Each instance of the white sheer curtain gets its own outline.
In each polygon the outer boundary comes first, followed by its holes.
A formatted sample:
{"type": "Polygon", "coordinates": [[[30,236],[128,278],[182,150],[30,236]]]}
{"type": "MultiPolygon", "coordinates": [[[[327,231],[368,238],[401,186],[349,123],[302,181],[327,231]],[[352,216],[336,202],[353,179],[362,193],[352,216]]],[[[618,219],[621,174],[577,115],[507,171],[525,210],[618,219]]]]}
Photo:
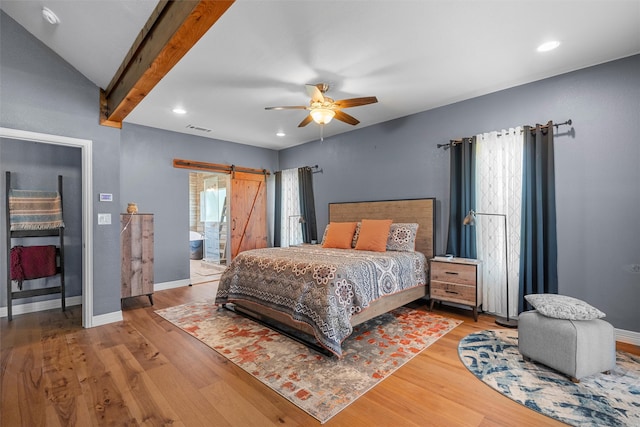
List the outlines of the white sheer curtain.
{"type": "Polygon", "coordinates": [[[302,231],[298,221],[300,217],[300,206],[298,176],[298,168],[282,170],[282,194],[281,217],[281,247],[286,247],[297,244],[302,243],[302,231]]]}
{"type": "Polygon", "coordinates": [[[486,216],[478,215],[476,220],[477,234],[477,257],[482,261],[483,281],[483,310],[503,316],[507,316],[506,297],[506,285],[504,232],[508,233],[509,307],[509,314],[512,319],[517,315],[520,250],[520,241],[523,145],[523,129],[519,127],[505,130],[477,135],[476,147],[476,211],[482,213],[507,215],[507,230],[504,229],[504,218],[500,216],[486,216]]]}

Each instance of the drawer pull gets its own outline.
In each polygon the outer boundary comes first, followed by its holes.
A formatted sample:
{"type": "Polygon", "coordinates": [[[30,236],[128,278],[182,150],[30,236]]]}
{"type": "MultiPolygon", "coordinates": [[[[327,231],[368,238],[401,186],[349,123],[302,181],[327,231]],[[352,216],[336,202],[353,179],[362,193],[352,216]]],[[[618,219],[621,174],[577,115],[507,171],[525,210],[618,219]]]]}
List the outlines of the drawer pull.
{"type": "Polygon", "coordinates": [[[445,272],[445,274],[453,275],[457,275],[460,273],[456,272],[452,272],[449,271],[445,272]]]}
{"type": "Polygon", "coordinates": [[[451,294],[458,294],[458,292],[449,290],[445,290],[446,293],[451,294]]]}

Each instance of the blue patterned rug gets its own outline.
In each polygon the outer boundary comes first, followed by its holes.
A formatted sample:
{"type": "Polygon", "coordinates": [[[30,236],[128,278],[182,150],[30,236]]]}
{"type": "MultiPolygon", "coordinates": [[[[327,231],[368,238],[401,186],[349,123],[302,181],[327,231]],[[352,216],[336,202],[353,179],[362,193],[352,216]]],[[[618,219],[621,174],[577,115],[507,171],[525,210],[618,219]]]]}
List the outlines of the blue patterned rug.
{"type": "Polygon", "coordinates": [[[585,377],[577,384],[572,383],[567,377],[543,365],[524,361],[518,350],[518,339],[517,330],[489,330],[471,334],[460,341],[458,350],[461,361],[473,374],[494,389],[515,401],[529,408],[555,419],[574,426],[640,426],[640,357],[624,352],[617,352],[617,367],[610,375],[600,374],[585,377]]]}

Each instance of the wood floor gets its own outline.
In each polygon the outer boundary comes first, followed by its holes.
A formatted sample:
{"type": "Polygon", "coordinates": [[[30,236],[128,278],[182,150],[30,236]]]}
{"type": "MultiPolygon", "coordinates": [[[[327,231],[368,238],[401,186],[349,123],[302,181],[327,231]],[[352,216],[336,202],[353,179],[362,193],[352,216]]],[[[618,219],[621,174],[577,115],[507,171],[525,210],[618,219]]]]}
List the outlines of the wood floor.
{"type": "MultiPolygon", "coordinates": [[[[211,297],[217,284],[208,283],[154,293],[155,307],[150,307],[147,297],[126,299],[123,311],[125,321],[89,329],[81,328],[81,307],[71,307],[64,313],[58,310],[14,316],[13,322],[1,319],[1,387],[0,426],[96,426],[109,425],[138,426],[316,426],[318,422],[205,345],[181,331],[155,314],[153,310],[211,297]]],[[[457,353],[458,340],[473,331],[498,328],[490,316],[481,315],[476,324],[466,311],[435,310],[447,316],[463,319],[463,323],[326,423],[328,427],[343,426],[558,426],[562,424],[526,408],[497,393],[475,378],[460,362],[457,353]]],[[[623,344],[623,350],[640,354],[638,347],[623,344]]]]}

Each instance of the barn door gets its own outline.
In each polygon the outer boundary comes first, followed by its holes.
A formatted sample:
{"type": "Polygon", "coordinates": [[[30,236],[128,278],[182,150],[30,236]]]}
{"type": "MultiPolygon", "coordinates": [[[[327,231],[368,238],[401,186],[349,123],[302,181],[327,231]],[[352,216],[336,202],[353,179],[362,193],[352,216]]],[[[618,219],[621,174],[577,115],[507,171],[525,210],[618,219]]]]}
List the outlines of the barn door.
{"type": "Polygon", "coordinates": [[[230,205],[231,229],[231,259],[235,259],[236,254],[251,249],[267,247],[267,220],[266,179],[265,175],[251,173],[233,172],[231,182],[231,201],[230,205]]]}

